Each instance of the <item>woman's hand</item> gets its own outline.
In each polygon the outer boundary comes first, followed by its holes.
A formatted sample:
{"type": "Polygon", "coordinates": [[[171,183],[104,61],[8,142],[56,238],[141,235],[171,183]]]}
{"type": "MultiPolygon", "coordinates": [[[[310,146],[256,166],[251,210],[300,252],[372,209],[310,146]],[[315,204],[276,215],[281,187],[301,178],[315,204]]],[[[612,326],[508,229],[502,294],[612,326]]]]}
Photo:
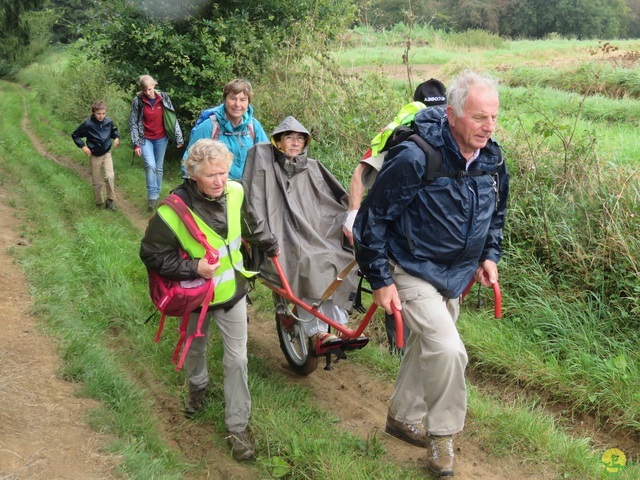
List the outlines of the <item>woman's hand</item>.
{"type": "Polygon", "coordinates": [[[141,148],[140,146],[136,146],[135,148],[134,146],[134,152],[137,156],[141,156],[142,154],[141,148]]]}
{"type": "Polygon", "coordinates": [[[198,262],[197,272],[200,277],[207,279],[211,279],[214,275],[217,270],[220,266],[219,261],[213,264],[209,264],[208,260],[205,258],[201,258],[198,262]]]}

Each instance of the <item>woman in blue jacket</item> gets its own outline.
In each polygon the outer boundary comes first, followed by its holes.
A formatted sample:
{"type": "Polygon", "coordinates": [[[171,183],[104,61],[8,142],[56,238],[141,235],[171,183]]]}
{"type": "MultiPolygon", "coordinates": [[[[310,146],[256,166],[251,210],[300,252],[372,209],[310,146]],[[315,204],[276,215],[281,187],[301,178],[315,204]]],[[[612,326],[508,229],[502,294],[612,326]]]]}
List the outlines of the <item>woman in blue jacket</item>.
{"type": "MultiPolygon", "coordinates": [[[[216,107],[203,111],[191,133],[188,148],[200,139],[207,138],[222,141],[234,155],[233,163],[228,177],[233,180],[240,180],[243,174],[247,152],[254,144],[269,141],[261,124],[253,115],[253,108],[251,104],[253,93],[251,83],[242,79],[236,79],[227,83],[223,89],[222,103],[216,107]]],[[[183,176],[186,176],[183,168],[183,176]]]]}

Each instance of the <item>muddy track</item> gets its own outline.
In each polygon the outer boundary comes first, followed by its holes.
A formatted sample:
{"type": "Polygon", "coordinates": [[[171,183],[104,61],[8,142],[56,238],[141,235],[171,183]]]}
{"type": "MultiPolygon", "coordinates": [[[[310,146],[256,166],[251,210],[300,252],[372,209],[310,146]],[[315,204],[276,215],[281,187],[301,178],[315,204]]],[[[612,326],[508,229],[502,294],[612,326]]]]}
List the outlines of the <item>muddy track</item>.
{"type": "MultiPolygon", "coordinates": [[[[384,434],[387,403],[393,385],[375,376],[368,370],[347,360],[335,364],[332,371],[322,370],[322,362],[316,371],[307,377],[300,377],[290,370],[280,350],[272,312],[259,312],[250,306],[249,343],[249,355],[261,358],[290,383],[307,386],[313,392],[315,401],[319,407],[330,411],[341,420],[340,427],[365,439],[376,436],[384,442],[388,460],[404,465],[411,464],[423,467],[427,451],[407,445],[384,434]]],[[[193,463],[204,462],[208,467],[208,479],[256,479],[255,470],[236,464],[230,457],[225,447],[217,448],[211,438],[216,434],[207,423],[185,420],[180,411],[180,398],[168,394],[161,385],[154,383],[153,376],[138,371],[135,378],[149,393],[154,411],[166,441],[182,452],[186,460],[193,463]]],[[[463,433],[456,436],[456,451],[457,456],[456,477],[464,479],[510,480],[515,479],[554,479],[551,470],[546,471],[538,466],[525,465],[516,457],[494,458],[477,446],[472,437],[463,433]]],[[[574,427],[575,432],[595,438],[597,444],[622,448],[638,440],[627,435],[616,436],[600,430],[591,418],[562,417],[562,423],[574,427]]],[[[76,172],[90,184],[88,167],[81,166],[69,159],[56,157],[48,153],[30,129],[27,114],[21,125],[42,156],[76,172]]],[[[478,372],[471,371],[472,382],[482,390],[498,395],[507,401],[523,393],[514,387],[503,388],[478,372]]],[[[148,219],[139,214],[119,192],[118,203],[121,211],[142,233],[148,219]]]]}

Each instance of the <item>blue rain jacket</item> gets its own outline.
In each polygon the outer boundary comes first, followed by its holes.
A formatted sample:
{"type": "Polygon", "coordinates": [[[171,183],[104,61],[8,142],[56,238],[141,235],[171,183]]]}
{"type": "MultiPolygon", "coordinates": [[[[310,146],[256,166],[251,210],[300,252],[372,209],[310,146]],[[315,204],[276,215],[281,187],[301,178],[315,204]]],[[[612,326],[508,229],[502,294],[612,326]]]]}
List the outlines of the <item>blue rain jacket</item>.
{"type": "MultiPolygon", "coordinates": [[[[446,298],[457,298],[473,278],[478,262],[488,259],[498,262],[502,255],[501,247],[509,185],[509,175],[497,143],[491,139],[468,168],[487,171],[487,175],[436,178],[430,185],[422,182],[427,166],[424,152],[415,142],[406,141],[390,149],[377,178],[359,210],[353,229],[358,264],[374,290],[393,283],[388,260],[393,260],[409,273],[431,283],[446,298]]],[[[421,137],[442,153],[442,170],[464,172],[466,162],[453,138],[444,109],[423,109],[416,114],[415,127],[421,137]]]]}

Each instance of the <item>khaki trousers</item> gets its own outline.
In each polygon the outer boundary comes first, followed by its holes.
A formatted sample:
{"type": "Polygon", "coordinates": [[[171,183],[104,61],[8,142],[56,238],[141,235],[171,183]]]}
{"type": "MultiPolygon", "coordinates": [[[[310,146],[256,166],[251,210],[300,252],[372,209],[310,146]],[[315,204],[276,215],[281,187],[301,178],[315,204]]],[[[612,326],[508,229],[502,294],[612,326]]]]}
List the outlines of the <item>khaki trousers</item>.
{"type": "Polygon", "coordinates": [[[90,162],[92,185],[95,203],[98,205],[104,203],[104,189],[106,189],[106,195],[109,200],[115,201],[115,189],[114,185],[115,181],[111,152],[108,152],[103,155],[99,156],[90,155],[90,162]]]}
{"type": "MultiPolygon", "coordinates": [[[[214,318],[219,328],[224,350],[222,361],[223,366],[224,378],[225,423],[229,432],[235,433],[244,431],[248,424],[251,408],[251,399],[248,386],[247,324],[246,301],[243,297],[230,310],[218,309],[210,310],[207,314],[202,326],[203,337],[195,337],[191,344],[184,363],[184,369],[189,381],[189,388],[193,390],[199,390],[207,387],[209,380],[207,364],[207,346],[210,328],[210,319],[214,318]]],[[[187,327],[187,337],[196,331],[199,313],[191,313],[187,327]]]]}
{"type": "Polygon", "coordinates": [[[442,296],[430,283],[409,274],[397,265],[392,265],[392,275],[402,303],[402,316],[411,333],[406,345],[389,406],[389,415],[399,421],[410,424],[423,423],[428,433],[436,435],[450,435],[460,432],[463,428],[466,414],[467,400],[465,377],[465,371],[468,359],[466,351],[455,325],[459,314],[459,299],[448,299],[442,296]]]}

